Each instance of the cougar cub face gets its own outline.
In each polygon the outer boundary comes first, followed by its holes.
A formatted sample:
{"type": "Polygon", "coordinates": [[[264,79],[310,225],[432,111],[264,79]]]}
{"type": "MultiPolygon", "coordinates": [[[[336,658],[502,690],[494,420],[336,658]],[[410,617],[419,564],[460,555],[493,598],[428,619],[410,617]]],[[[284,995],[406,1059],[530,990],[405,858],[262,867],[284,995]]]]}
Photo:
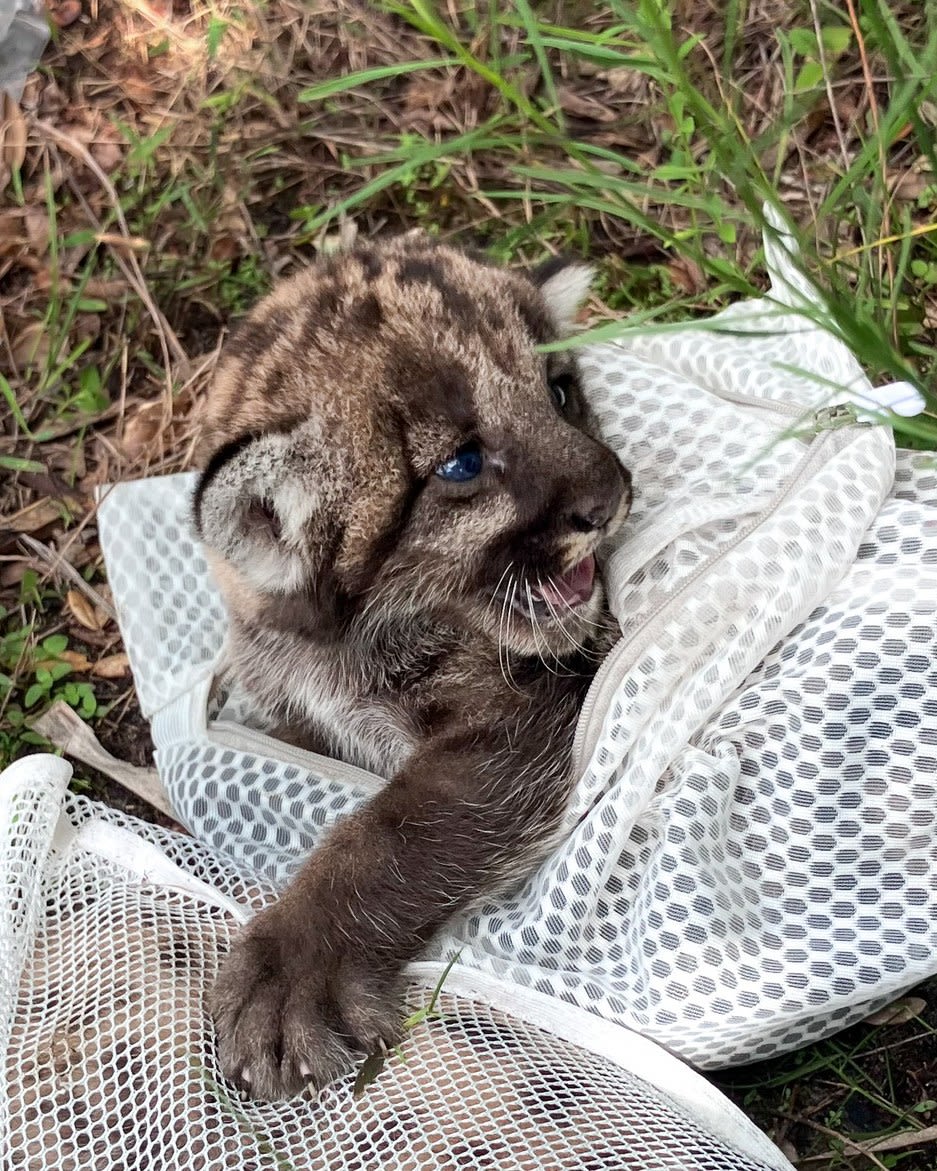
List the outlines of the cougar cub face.
{"type": "Polygon", "coordinates": [[[422,237],[409,236],[332,258],[285,281],[252,312],[224,351],[207,409],[205,449],[211,455],[197,493],[196,518],[230,606],[249,611],[271,596],[313,595],[346,614],[375,607],[398,616],[429,613],[480,632],[518,654],[553,655],[585,641],[604,603],[593,551],[625,518],[630,504],[629,475],[608,448],[594,438],[573,358],[568,352],[544,355],[536,347],[563,335],[589,283],[590,271],[581,265],[550,264],[528,279],[422,237]]]}

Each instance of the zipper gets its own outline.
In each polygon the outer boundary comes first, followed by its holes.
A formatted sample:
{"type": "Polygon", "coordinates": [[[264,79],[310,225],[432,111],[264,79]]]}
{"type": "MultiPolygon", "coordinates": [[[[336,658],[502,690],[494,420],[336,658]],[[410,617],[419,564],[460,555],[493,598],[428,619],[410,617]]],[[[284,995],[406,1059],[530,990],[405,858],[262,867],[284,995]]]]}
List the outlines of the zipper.
{"type": "Polygon", "coordinates": [[[820,409],[815,412],[810,434],[815,435],[827,430],[834,430],[852,426],[859,426],[866,427],[872,424],[860,421],[856,407],[849,403],[838,403],[820,409]]]}
{"type": "MultiPolygon", "coordinates": [[[[769,505],[755,516],[729,543],[700,565],[665,602],[663,607],[628,636],[619,640],[603,661],[587,693],[577,722],[572,751],[573,776],[578,781],[584,773],[598,740],[605,714],[636,651],[649,642],[657,629],[666,622],[694,584],[775,513],[825,456],[827,447],[832,445],[839,449],[842,440],[841,429],[850,424],[837,407],[827,408],[813,412],[810,446],[791,476],[776,494],[769,505]]],[[[843,403],[852,414],[855,423],[855,411],[843,403]]]]}
{"type": "Polygon", "coordinates": [[[340,760],[291,746],[268,735],[228,720],[215,720],[208,724],[206,729],[209,739],[219,746],[242,752],[251,752],[274,759],[284,764],[296,766],[324,780],[347,786],[353,786],[364,791],[369,796],[374,796],[386,786],[387,780],[364,769],[340,760]]]}

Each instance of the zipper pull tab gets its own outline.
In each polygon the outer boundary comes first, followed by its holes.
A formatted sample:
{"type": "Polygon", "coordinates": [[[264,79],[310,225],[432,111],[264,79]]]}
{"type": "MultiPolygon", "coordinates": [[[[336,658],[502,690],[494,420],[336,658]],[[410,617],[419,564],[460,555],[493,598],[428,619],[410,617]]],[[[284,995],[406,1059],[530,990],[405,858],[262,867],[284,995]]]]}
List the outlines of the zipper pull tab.
{"type": "Polygon", "coordinates": [[[839,429],[849,426],[866,426],[870,424],[860,420],[855,406],[849,403],[840,403],[818,409],[813,413],[812,421],[806,429],[808,434],[818,435],[822,432],[839,429]]]}

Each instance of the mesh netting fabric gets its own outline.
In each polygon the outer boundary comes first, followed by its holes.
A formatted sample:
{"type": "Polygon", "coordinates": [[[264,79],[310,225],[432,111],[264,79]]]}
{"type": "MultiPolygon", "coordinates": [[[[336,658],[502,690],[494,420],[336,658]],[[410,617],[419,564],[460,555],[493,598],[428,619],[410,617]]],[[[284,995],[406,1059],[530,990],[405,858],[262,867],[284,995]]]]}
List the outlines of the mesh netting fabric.
{"type": "MultiPolygon", "coordinates": [[[[305,1171],[410,1171],[485,1168],[503,1171],[657,1169],[661,1171],[782,1171],[789,1166],[760,1133],[697,1075],[647,1041],[536,996],[519,996],[486,977],[449,978],[430,1017],[415,1026],[400,1050],[357,1099],[354,1071],[312,1101],[307,1095],[288,1103],[258,1104],[228,1091],[221,1080],[203,1007],[203,995],[246,908],[257,908],[275,897],[275,885],[186,836],[161,830],[65,793],[70,768],[57,758],[38,756],[21,761],[1,777],[4,878],[0,943],[0,1027],[6,1042],[0,1128],[4,1167],[56,1171],[162,1168],[168,1171],[293,1169],[305,1171]]],[[[416,965],[407,999],[412,1012],[429,1006],[439,966],[416,965]]]]}
{"type": "MultiPolygon", "coordinates": [[[[937,490],[932,456],[897,453],[886,427],[861,425],[826,428],[815,411],[831,382],[862,395],[861,373],[844,346],[790,313],[765,320],[763,308],[728,313],[720,331],[688,329],[591,349],[583,357],[585,381],[605,434],[635,474],[634,514],[605,560],[610,599],[624,632],[591,691],[578,728],[575,789],[561,845],[513,894],[452,924],[428,954],[438,960],[460,951],[459,963],[582,1007],[654,1038],[704,1069],[758,1059],[805,1044],[845,1026],[937,970],[937,840],[933,832],[937,793],[937,622],[937,490]]],[[[159,769],[179,816],[197,837],[282,886],[331,822],[374,793],[382,779],[276,743],[249,725],[243,697],[207,699],[225,634],[224,615],[188,523],[190,476],[120,485],[101,504],[101,530],[112,585],[142,701],[152,723],[159,769]]]]}

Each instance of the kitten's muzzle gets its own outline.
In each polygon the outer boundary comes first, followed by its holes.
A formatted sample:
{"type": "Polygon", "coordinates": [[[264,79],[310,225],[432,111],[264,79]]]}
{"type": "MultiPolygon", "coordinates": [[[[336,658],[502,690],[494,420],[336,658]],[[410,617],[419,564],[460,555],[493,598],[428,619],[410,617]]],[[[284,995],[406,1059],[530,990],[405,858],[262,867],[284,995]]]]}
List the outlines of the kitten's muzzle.
{"type": "Polygon", "coordinates": [[[609,450],[601,478],[593,476],[568,507],[566,520],[570,529],[578,533],[599,533],[604,536],[615,530],[626,518],[630,509],[632,495],[630,473],[609,450]]]}

